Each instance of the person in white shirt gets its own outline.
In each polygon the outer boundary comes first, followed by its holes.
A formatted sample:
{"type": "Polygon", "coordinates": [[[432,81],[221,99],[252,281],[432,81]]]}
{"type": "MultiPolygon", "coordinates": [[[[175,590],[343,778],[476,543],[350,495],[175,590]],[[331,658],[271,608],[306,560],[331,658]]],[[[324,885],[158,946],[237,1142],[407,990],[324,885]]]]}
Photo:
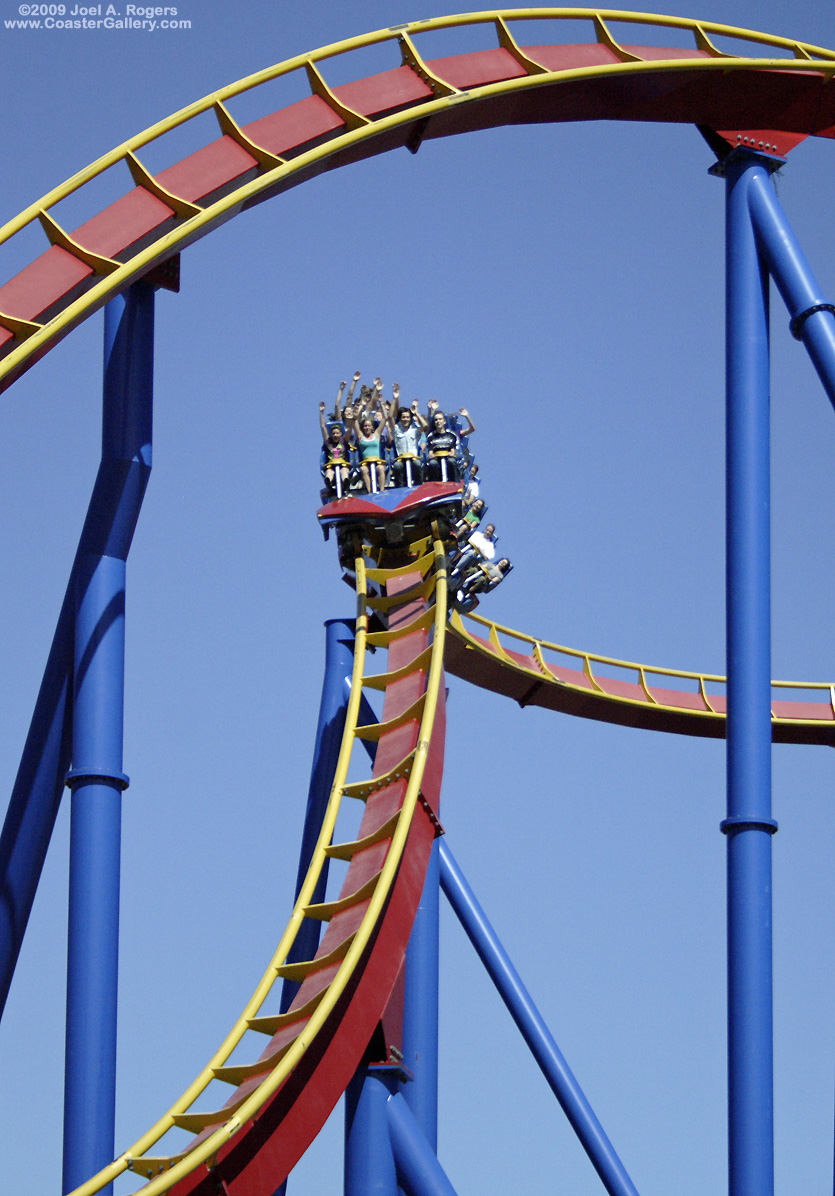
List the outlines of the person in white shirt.
{"type": "Polygon", "coordinates": [[[450,583],[455,589],[460,586],[461,580],[471,567],[485,561],[492,561],[496,553],[495,540],[495,527],[492,523],[485,527],[484,532],[474,531],[467,540],[467,546],[455,564],[454,570],[450,576],[450,583]]]}
{"type": "Polygon", "coordinates": [[[423,472],[420,457],[420,440],[427,426],[419,411],[418,399],[413,401],[411,408],[399,406],[400,387],[398,383],[394,383],[392,388],[393,402],[387,413],[387,426],[390,438],[393,444],[396,458],[392,468],[392,473],[396,487],[408,485],[408,475],[411,474],[411,485],[419,485],[423,479],[423,472]],[[409,469],[407,473],[407,460],[409,469]]]}

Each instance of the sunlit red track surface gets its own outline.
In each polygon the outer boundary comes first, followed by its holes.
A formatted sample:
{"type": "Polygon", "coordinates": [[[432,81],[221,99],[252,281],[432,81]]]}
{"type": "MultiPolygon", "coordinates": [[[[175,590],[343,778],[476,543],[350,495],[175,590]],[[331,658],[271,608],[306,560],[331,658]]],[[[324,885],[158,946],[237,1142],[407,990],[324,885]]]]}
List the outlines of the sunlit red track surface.
{"type": "MultiPolygon", "coordinates": [[[[585,653],[516,632],[481,617],[453,614],[446,646],[445,661],[448,672],[481,687],[511,698],[524,706],[533,705],[590,719],[658,731],[724,739],[726,702],[723,676],[664,669],[585,653]]],[[[835,745],[835,691],[829,683],[772,682],[774,691],[789,690],[800,695],[796,698],[774,697],[772,701],[772,733],[774,742],[835,745]]]]}

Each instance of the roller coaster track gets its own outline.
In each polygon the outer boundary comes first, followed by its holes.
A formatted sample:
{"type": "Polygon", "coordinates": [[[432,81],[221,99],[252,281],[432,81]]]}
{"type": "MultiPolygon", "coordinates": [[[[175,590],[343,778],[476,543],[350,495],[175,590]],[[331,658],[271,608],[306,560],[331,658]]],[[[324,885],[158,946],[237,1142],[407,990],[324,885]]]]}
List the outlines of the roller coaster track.
{"type": "MultiPolygon", "coordinates": [[[[125,142],[26,209],[0,230],[0,245],[37,223],[48,247],[0,286],[0,391],[8,387],[74,328],[139,279],[174,286],[174,262],[181,250],[240,213],[317,175],[401,146],[415,153],[425,140],[509,124],[612,119],[697,124],[720,156],[741,144],[783,155],[806,136],[835,137],[835,51],[715,23],[594,8],[503,9],[406,23],[305,53],[214,92],[125,142]],[[142,161],[145,149],[206,112],[215,115],[220,135],[156,174],[142,161]],[[306,76],[308,97],[242,125],[233,115],[236,98],[295,71],[306,76]],[[74,230],[62,226],[59,206],[112,168],[126,168],[132,184],[102,211],[84,194],[90,216],[74,230]],[[430,60],[421,55],[421,35],[451,27],[486,27],[495,31],[496,47],[430,60]],[[338,86],[328,82],[331,61],[386,42],[400,61],[392,69],[338,86]],[[522,45],[514,35],[514,22],[587,20],[593,38],[585,44],[522,45]],[[618,25],[678,30],[692,44],[676,48],[620,42],[618,25]]],[[[92,1196],[128,1170],[144,1180],[146,1194],[271,1196],[320,1128],[357,1067],[397,979],[437,823],[445,723],[443,668],[522,702],[619,723],[707,736],[724,735],[723,678],[661,670],[563,648],[476,618],[447,622],[446,561],[441,536],[423,529],[405,558],[380,545],[357,542],[354,565],[358,602],[355,663],[345,730],[327,813],[308,874],[275,955],[238,1021],[200,1076],[150,1131],[73,1195],[92,1196]],[[311,904],[326,860],[349,864],[337,900],[311,904]],[[328,926],[313,959],[286,962],[301,927],[312,920],[328,926]],[[366,802],[356,839],[332,841],[343,797],[366,802]],[[348,781],[353,748],[362,738],[378,744],[372,777],[348,781]],[[367,687],[384,692],[382,722],[359,727],[360,696],[367,687]],[[268,1002],[279,978],[301,985],[288,1010],[271,1014],[268,1002]],[[387,648],[387,672],[366,673],[366,651],[387,648]],[[222,1107],[206,1105],[212,1083],[234,1089],[222,1107]],[[258,1035],[270,1038],[257,1059],[237,1061],[258,1035]],[[193,1135],[186,1147],[167,1148],[169,1130],[193,1135]],[[572,658],[576,668],[553,660],[555,654],[572,658]]],[[[796,742],[835,743],[835,696],[830,685],[790,688],[827,691],[827,702],[774,700],[774,739],[796,742]]]]}
{"type": "Polygon", "coordinates": [[[808,135],[835,136],[835,96],[828,85],[835,70],[834,51],[715,23],[589,8],[522,8],[414,21],[330,45],[261,71],[199,100],[122,144],[36,202],[0,230],[0,245],[36,222],[41,225],[49,247],[0,288],[0,390],[7,387],[67,333],[135,280],[149,276],[159,285],[165,271],[159,270],[183,249],[235,215],[322,172],[404,145],[415,153],[423,140],[506,124],[612,119],[693,123],[702,128],[719,154],[741,143],[783,154],[808,135]],[[296,71],[306,75],[310,96],[241,126],[228,106],[238,95],[296,71]],[[222,135],[154,175],[138,155],[171,131],[211,111],[222,135]],[[106,171],[122,164],[134,186],[99,212],[71,231],[62,227],[58,206],[106,171]],[[420,35],[454,26],[493,28],[497,47],[428,61],[420,55],[420,35]],[[551,21],[587,19],[595,40],[580,45],[519,45],[513,34],[514,21],[551,21]],[[337,87],[328,84],[329,61],[389,42],[401,65],[337,87]],[[693,45],[676,48],[619,43],[609,25],[678,29],[693,45]],[[716,43],[730,37],[736,49],[757,48],[760,57],[729,52],[716,43]]]}
{"type": "MultiPolygon", "coordinates": [[[[474,614],[463,616],[453,611],[447,641],[446,670],[481,687],[511,697],[523,706],[532,705],[611,723],[694,736],[722,738],[726,735],[725,676],[666,669],[580,651],[529,636],[474,614]]],[[[772,681],[773,691],[788,690],[796,697],[775,696],[772,702],[772,735],[774,742],[835,745],[835,686],[825,683],[772,681]],[[813,700],[825,695],[826,701],[813,700]]]]}
{"type": "Polygon", "coordinates": [[[437,816],[443,762],[445,715],[443,660],[447,609],[446,559],[443,543],[436,530],[397,552],[363,546],[380,560],[370,568],[358,541],[355,566],[358,607],[352,687],[332,790],[315,852],[286,930],[258,987],[220,1049],[186,1092],[154,1126],[113,1163],[76,1190],[74,1196],[93,1196],[127,1170],[149,1180],[142,1190],[148,1196],[163,1192],[211,1194],[244,1191],[250,1196],[271,1196],[317,1133],[358,1066],[397,979],[423,884],[432,841],[440,829],[437,816]],[[287,964],[286,960],[306,918],[329,924],[313,959],[287,964]],[[310,904],[323,868],[331,858],[349,862],[338,899],[310,904]],[[366,803],[356,840],[332,841],[343,797],[366,803]],[[348,782],[353,750],[358,740],[377,742],[372,777],[348,782]],[[285,1013],[265,1014],[262,1009],[277,981],[284,978],[301,985],[285,1013]],[[382,720],[358,726],[363,690],[372,688],[383,693],[382,720]],[[233,1086],[233,1093],[221,1108],[194,1110],[212,1080],[233,1086]],[[176,1127],[196,1135],[188,1148],[166,1153],[154,1149],[166,1133],[176,1127]],[[367,672],[367,649],[387,648],[387,672],[367,672]],[[251,1063],[228,1062],[234,1050],[237,1058],[266,1034],[270,1042],[251,1063]],[[368,631],[369,616],[381,629],[368,631]]]}

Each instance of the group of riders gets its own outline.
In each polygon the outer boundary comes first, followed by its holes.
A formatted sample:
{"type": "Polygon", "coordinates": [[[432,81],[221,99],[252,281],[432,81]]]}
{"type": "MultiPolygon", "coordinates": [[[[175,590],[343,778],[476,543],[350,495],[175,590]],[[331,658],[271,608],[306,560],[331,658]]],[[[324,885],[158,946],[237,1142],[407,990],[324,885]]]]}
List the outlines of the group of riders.
{"type": "Polygon", "coordinates": [[[425,480],[458,482],[464,475],[469,458],[467,441],[476,429],[464,407],[448,421],[436,400],[430,400],[426,417],[421,414],[417,399],[409,406],[400,407],[400,387],[394,382],[391,403],[384,400],[382,379],[376,377],[372,386],[362,386],[356,405],[352,399],[360,374],[356,372],[342,404],[346,382],[341,382],[333,412],[326,423],[324,401],[318,405],[324,446],[322,472],[329,494],[340,497],[356,485],[368,492],[377,492],[389,486],[414,486],[425,480]]]}
{"type": "Polygon", "coordinates": [[[496,536],[494,524],[478,530],[486,507],[479,495],[478,466],[469,455],[468,440],[476,429],[465,407],[447,418],[434,398],[428,402],[426,417],[420,413],[418,400],[401,407],[399,383],[393,383],[390,403],[383,396],[383,381],[377,376],[371,386],[362,386],[356,404],[353,395],[362,374],[357,370],[350,384],[341,381],[333,411],[326,420],[326,403],[318,404],[323,445],[321,470],[326,489],[322,497],[339,498],[357,489],[371,494],[392,487],[416,486],[425,481],[463,482],[462,518],[453,530],[455,543],[450,554],[450,588],[458,607],[467,611],[477,604],[477,595],[495,588],[513,567],[507,558],[496,559],[496,536]]]}

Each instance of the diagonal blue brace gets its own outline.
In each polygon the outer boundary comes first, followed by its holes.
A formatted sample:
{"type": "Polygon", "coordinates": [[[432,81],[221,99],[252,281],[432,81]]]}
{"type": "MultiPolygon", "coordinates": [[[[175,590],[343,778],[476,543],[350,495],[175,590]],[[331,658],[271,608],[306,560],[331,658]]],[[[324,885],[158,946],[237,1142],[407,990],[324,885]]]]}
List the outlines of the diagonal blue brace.
{"type": "MultiPolygon", "coordinates": [[[[95,544],[110,543],[109,553],[115,557],[126,558],[150,469],[150,458],[124,459],[117,444],[118,428],[105,417],[102,457],[77,552],[66,591],[0,837],[0,1014],[6,1001],[60,803],[72,752],[72,686],[76,593],[81,562],[95,544]]],[[[153,293],[149,286],[138,284],[130,291],[131,310],[149,309],[152,327],[153,293]]]]}
{"type": "Polygon", "coordinates": [[[764,259],[790,314],[790,329],[794,337],[804,343],[831,402],[835,403],[835,305],[824,296],[781,206],[768,176],[768,171],[758,164],[746,172],[746,201],[760,253],[764,259]]]}
{"type": "Polygon", "coordinates": [[[434,1148],[426,1138],[403,1094],[398,1092],[391,1095],[385,1105],[392,1150],[399,1187],[409,1196],[457,1196],[454,1189],[436,1156],[434,1148]]]}
{"type": "Polygon", "coordinates": [[[610,1196],[638,1196],[637,1191],[503,947],[456,862],[446,842],[440,840],[441,887],[477,952],[610,1196]]]}
{"type": "Polygon", "coordinates": [[[359,1068],[346,1092],[345,1173],[344,1196],[398,1196],[399,1190],[410,1196],[455,1196],[455,1191],[436,1156],[434,1146],[429,1142],[399,1087],[398,1068],[387,1065],[371,1065],[359,1068]]]}

